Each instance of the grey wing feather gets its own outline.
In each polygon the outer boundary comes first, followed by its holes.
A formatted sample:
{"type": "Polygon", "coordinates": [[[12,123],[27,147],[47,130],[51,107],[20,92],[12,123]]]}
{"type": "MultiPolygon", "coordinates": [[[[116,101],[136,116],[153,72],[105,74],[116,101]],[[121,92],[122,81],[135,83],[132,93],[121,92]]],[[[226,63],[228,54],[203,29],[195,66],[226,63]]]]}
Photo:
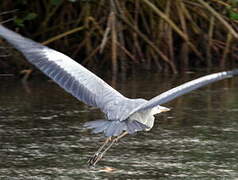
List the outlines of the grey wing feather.
{"type": "Polygon", "coordinates": [[[89,105],[99,107],[110,119],[117,118],[118,114],[115,114],[117,107],[120,108],[119,106],[113,106],[112,108],[112,101],[122,102],[128,99],[122,95],[94,74],[79,64],[69,57],[55,50],[49,48],[31,40],[20,35],[0,25],[0,35],[5,39],[23,54],[28,60],[28,61],[34,65],[51,78],[59,85],[78,99],[89,105]],[[110,112],[113,110],[115,112],[110,112]]]}
{"type": "Polygon", "coordinates": [[[128,117],[134,113],[138,111],[143,111],[157,106],[168,102],[176,98],[192,91],[201,87],[220,80],[227,78],[229,78],[235,75],[238,75],[238,69],[233,69],[235,70],[216,73],[204,76],[194,80],[190,81],[172,89],[165,92],[153,98],[140,106],[139,106],[135,108],[129,113],[125,116],[123,117],[124,119],[128,117]]]}

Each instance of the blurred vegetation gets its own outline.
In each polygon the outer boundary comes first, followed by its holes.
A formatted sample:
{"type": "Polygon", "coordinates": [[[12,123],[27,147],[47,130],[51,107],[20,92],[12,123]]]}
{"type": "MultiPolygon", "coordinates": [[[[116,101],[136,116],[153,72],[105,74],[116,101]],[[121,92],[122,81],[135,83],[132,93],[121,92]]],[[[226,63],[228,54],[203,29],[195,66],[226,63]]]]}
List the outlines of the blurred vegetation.
{"type": "MultiPolygon", "coordinates": [[[[205,67],[209,68],[218,66],[223,67],[235,65],[237,61],[238,15],[238,0],[122,0],[41,0],[37,1],[27,0],[9,0],[0,2],[1,13],[0,14],[0,21],[12,20],[4,25],[15,30],[24,35],[60,51],[77,60],[82,64],[92,69],[109,69],[114,74],[127,72],[138,68],[143,69],[176,73],[179,71],[186,71],[195,67],[205,67]]],[[[5,72],[9,68],[15,71],[27,67],[27,63],[21,60],[17,61],[3,60],[0,63],[1,68],[0,72],[5,72]]],[[[12,49],[7,48],[3,50],[1,47],[1,55],[13,54],[12,49]]]]}

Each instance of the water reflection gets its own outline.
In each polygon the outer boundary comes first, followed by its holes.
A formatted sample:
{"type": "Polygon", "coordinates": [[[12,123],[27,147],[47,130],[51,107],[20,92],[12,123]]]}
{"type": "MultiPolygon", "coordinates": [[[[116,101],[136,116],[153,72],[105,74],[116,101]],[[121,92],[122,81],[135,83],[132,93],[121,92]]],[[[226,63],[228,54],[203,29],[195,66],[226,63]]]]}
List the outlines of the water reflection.
{"type": "MultiPolygon", "coordinates": [[[[208,179],[217,178],[232,179],[238,177],[238,145],[237,141],[238,135],[238,82],[237,78],[216,83],[177,99],[166,105],[173,110],[165,114],[158,115],[155,127],[149,132],[144,132],[126,137],[111,149],[95,169],[89,169],[85,163],[103,141],[101,135],[92,135],[81,126],[86,121],[102,118],[103,114],[99,110],[87,106],[73,98],[53,83],[44,81],[30,82],[26,90],[21,83],[11,79],[2,79],[0,85],[0,179],[74,179],[159,179],[184,179],[199,178],[208,179]]],[[[125,82],[119,82],[115,85],[118,90],[129,97],[141,97],[150,98],[164,91],[198,76],[194,74],[186,75],[182,78],[178,76],[166,77],[157,74],[153,76],[144,74],[139,74],[125,82]]]]}

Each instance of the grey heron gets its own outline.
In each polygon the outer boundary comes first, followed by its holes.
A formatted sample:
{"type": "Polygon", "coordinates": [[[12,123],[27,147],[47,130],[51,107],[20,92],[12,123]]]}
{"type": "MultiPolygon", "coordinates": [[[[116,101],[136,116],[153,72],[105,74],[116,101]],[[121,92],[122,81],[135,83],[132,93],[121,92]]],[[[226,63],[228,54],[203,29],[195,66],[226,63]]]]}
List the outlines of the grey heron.
{"type": "Polygon", "coordinates": [[[106,139],[102,146],[98,150],[89,160],[89,165],[95,165],[103,156],[108,149],[119,139],[128,134],[132,134],[138,131],[148,131],[154,126],[154,115],[163,112],[171,110],[161,105],[189,92],[206,85],[238,74],[238,69],[211,74],[199,78],[188,82],[167,91],[149,100],[141,99],[132,99],[124,96],[109,85],[100,78],[69,57],[57,51],[40,44],[30,39],[26,38],[15,32],[1,25],[0,26],[0,36],[6,40],[24,55],[29,62],[34,65],[53,80],[60,86],[79,100],[90,106],[94,106],[100,109],[105,115],[105,119],[101,120],[97,120],[85,123],[85,127],[91,129],[93,133],[103,133],[106,139]]]}

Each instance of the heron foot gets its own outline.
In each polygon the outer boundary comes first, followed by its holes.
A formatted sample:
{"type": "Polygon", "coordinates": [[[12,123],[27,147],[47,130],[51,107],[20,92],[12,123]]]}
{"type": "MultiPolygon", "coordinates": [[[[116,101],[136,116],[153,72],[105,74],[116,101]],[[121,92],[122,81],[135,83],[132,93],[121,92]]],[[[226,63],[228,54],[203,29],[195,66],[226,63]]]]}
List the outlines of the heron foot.
{"type": "Polygon", "coordinates": [[[88,162],[89,167],[95,166],[97,162],[101,160],[102,156],[102,153],[98,153],[96,154],[89,159],[88,162]]]}
{"type": "Polygon", "coordinates": [[[109,142],[111,141],[111,137],[108,137],[103,144],[97,151],[88,161],[89,166],[94,166],[102,157],[101,152],[103,149],[108,143],[109,142]]]}
{"type": "Polygon", "coordinates": [[[129,133],[125,132],[123,133],[112,140],[111,137],[107,138],[103,145],[99,148],[97,152],[88,160],[89,167],[94,166],[95,166],[97,162],[101,160],[105,153],[110,149],[113,144],[118,142],[119,140],[120,139],[129,133]],[[108,144],[109,141],[111,141],[111,143],[104,149],[104,147],[108,144]],[[102,151],[103,149],[105,150],[103,151],[102,151]]]}
{"type": "Polygon", "coordinates": [[[93,155],[95,156],[90,157],[90,159],[86,162],[90,165],[89,166],[93,165],[93,164],[97,158],[99,154],[97,153],[95,154],[93,155]]]}

